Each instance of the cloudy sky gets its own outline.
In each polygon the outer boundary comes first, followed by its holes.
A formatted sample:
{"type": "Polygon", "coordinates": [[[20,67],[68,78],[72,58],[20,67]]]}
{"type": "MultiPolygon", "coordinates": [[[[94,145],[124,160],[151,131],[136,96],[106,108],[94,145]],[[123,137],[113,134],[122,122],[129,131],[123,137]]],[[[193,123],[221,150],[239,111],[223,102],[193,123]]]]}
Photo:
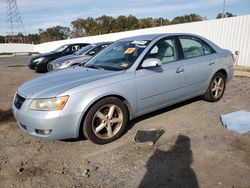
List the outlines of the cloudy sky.
{"type": "MultiPolygon", "coordinates": [[[[18,5],[19,11],[23,20],[25,27],[27,33],[37,33],[39,28],[45,29],[46,28],[57,25],[70,26],[71,21],[78,18],[97,17],[105,14],[115,17],[119,15],[133,15],[139,18],[146,17],[163,17],[170,20],[176,16],[193,13],[199,14],[208,19],[214,19],[218,13],[222,11],[223,0],[16,0],[18,5]]],[[[226,12],[230,12],[237,15],[241,15],[250,14],[250,0],[226,0],[226,12]]],[[[0,35],[5,35],[8,30],[6,19],[7,19],[7,7],[6,0],[0,0],[0,35]]]]}

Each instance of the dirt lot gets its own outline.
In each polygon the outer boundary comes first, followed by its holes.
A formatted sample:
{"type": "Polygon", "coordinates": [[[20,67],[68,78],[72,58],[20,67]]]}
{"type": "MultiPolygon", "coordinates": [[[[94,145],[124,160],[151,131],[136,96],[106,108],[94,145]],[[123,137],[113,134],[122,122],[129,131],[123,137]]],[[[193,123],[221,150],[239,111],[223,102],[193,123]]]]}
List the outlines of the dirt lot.
{"type": "Polygon", "coordinates": [[[131,122],[129,131],[121,138],[113,143],[102,146],[96,145],[87,140],[71,141],[47,141],[32,137],[17,128],[10,109],[13,96],[19,85],[38,74],[28,69],[25,65],[28,57],[14,57],[10,58],[0,58],[0,96],[0,187],[129,187],[250,187],[250,133],[242,134],[233,133],[222,126],[219,115],[239,110],[250,111],[250,78],[242,77],[236,77],[229,83],[223,99],[216,103],[209,103],[197,98],[141,117],[131,122]],[[134,144],[133,137],[138,129],[148,130],[153,128],[162,129],[166,131],[154,146],[134,144]]]}

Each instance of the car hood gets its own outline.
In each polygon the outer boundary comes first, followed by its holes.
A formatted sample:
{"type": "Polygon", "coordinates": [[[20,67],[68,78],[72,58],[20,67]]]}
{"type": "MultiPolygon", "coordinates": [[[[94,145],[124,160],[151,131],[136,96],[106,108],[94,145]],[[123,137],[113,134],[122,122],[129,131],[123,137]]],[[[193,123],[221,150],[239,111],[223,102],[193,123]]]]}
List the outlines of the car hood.
{"type": "Polygon", "coordinates": [[[101,70],[79,67],[75,67],[77,68],[71,68],[60,71],[47,73],[44,75],[38,77],[26,82],[18,89],[18,93],[23,96],[23,97],[32,99],[35,98],[47,98],[54,97],[65,91],[69,90],[75,87],[92,82],[120,74],[121,74],[125,71],[115,71],[101,70]]]}
{"type": "Polygon", "coordinates": [[[67,55],[56,59],[52,62],[59,63],[57,62],[62,62],[73,59],[79,57],[78,55],[72,54],[71,55],[67,55]]]}
{"type": "Polygon", "coordinates": [[[54,51],[46,53],[40,54],[38,55],[33,57],[32,59],[36,59],[42,57],[48,57],[56,55],[61,53],[56,52],[52,52],[54,51]]]}
{"type": "Polygon", "coordinates": [[[88,61],[88,60],[92,58],[93,57],[88,55],[84,55],[82,56],[75,56],[74,58],[70,59],[69,59],[73,64],[76,63],[84,63],[88,61]]]}

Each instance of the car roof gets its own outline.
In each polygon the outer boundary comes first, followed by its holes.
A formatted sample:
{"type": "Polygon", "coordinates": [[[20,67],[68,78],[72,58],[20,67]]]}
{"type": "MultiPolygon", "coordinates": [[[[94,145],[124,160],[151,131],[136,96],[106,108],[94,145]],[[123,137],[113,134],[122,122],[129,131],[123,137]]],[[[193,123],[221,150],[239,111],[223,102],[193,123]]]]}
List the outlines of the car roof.
{"type": "Polygon", "coordinates": [[[170,36],[177,36],[181,35],[192,36],[201,37],[199,36],[194,34],[186,33],[161,33],[157,34],[153,34],[141,35],[129,37],[121,39],[119,40],[122,41],[138,40],[153,40],[158,37],[165,36],[165,37],[170,36]]]}
{"type": "Polygon", "coordinates": [[[107,42],[100,42],[89,44],[92,45],[96,45],[97,46],[98,45],[111,44],[115,42],[109,42],[111,41],[107,42]]]}
{"type": "Polygon", "coordinates": [[[68,44],[63,44],[66,45],[70,46],[75,45],[88,45],[90,43],[70,43],[68,44]]]}

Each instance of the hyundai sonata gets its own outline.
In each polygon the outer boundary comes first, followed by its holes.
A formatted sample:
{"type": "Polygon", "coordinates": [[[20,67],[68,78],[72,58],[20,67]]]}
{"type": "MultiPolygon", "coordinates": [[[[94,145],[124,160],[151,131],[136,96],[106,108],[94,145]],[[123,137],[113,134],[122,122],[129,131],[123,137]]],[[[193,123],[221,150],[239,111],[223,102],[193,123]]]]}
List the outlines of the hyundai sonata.
{"type": "Polygon", "coordinates": [[[23,130],[32,135],[42,138],[56,140],[71,138],[75,138],[83,134],[91,141],[98,144],[104,144],[113,141],[121,136],[124,132],[129,120],[142,115],[191,98],[197,96],[204,96],[205,100],[215,102],[221,99],[225,90],[227,83],[231,80],[234,70],[234,59],[231,52],[221,48],[212,42],[202,37],[189,34],[153,34],[120,39],[105,49],[92,59],[83,67],[75,67],[59,71],[48,73],[25,83],[20,87],[15,95],[12,108],[19,127],[23,130]]]}

